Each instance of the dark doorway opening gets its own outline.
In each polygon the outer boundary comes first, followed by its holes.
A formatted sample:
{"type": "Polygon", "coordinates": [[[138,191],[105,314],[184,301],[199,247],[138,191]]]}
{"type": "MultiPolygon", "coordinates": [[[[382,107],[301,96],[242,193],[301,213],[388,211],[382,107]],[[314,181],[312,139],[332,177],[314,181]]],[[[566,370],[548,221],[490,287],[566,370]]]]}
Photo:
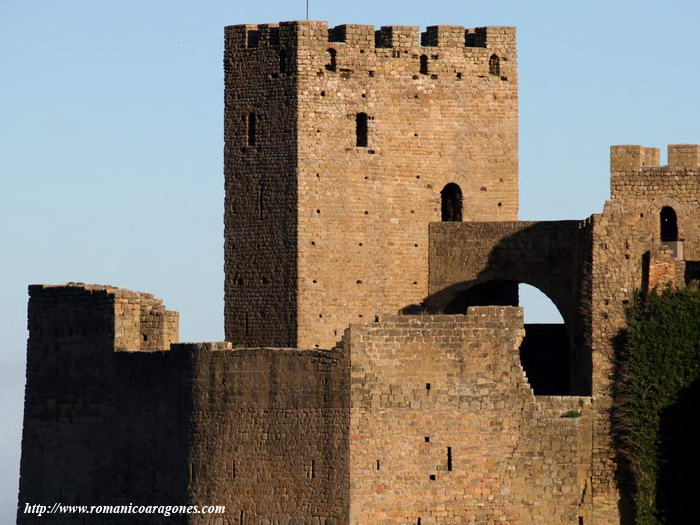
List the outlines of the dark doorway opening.
{"type": "Polygon", "coordinates": [[[675,211],[672,207],[666,206],[661,209],[660,218],[661,238],[662,242],[674,242],[678,240],[678,235],[677,216],[675,211]]]}

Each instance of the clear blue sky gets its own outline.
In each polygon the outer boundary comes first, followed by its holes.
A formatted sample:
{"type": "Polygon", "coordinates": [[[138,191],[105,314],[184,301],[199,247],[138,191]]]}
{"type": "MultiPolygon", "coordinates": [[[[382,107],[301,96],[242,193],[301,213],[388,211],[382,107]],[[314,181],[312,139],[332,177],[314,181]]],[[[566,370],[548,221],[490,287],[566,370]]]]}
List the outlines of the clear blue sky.
{"type": "MultiPolygon", "coordinates": [[[[0,5],[0,215],[3,255],[0,264],[0,315],[3,336],[0,348],[0,465],[0,523],[12,521],[16,502],[24,371],[27,283],[100,282],[155,293],[180,314],[183,340],[220,340],[223,336],[223,223],[222,126],[223,104],[222,44],[224,24],[261,23],[304,18],[304,0],[255,2],[115,1],[3,1],[0,5]]],[[[608,149],[610,144],[700,143],[699,1],[600,1],[574,2],[472,1],[311,1],[311,18],[340,23],[431,25],[514,25],[518,26],[520,87],[521,219],[582,218],[599,211],[608,195],[608,149]]],[[[533,313],[547,312],[536,305],[533,313]]]]}

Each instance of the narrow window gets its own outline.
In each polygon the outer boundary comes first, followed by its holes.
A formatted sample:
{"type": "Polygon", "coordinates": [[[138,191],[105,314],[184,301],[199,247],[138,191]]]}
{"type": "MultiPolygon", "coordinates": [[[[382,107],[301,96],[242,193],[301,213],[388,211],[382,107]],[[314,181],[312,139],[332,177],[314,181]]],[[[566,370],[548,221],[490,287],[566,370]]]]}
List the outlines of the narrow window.
{"type": "Polygon", "coordinates": [[[329,48],[327,52],[329,56],[329,63],[325,66],[327,70],[335,72],[337,67],[336,57],[337,53],[335,49],[329,48]]]}
{"type": "Polygon", "coordinates": [[[380,469],[380,461],[378,460],[376,460],[376,470],[379,471],[380,469]]]}
{"type": "Polygon", "coordinates": [[[248,123],[247,121],[248,127],[248,146],[254,147],[256,144],[256,126],[257,128],[256,119],[256,114],[252,111],[248,116],[248,123]]]}
{"type": "Polygon", "coordinates": [[[287,52],[284,48],[280,50],[279,59],[279,69],[280,73],[286,73],[287,71],[287,52]]]}
{"type": "Polygon", "coordinates": [[[451,447],[447,447],[447,468],[448,472],[453,470],[452,457],[452,451],[451,447]]]}
{"type": "Polygon", "coordinates": [[[421,55],[420,58],[420,73],[424,75],[428,75],[428,56],[426,55],[421,55]]]}
{"type": "Polygon", "coordinates": [[[441,206],[442,222],[457,222],[462,221],[462,193],[460,187],[454,183],[449,183],[441,190],[441,206]]]}
{"type": "Polygon", "coordinates": [[[496,55],[494,54],[490,56],[489,63],[489,72],[491,75],[500,76],[500,58],[496,55]]]}
{"type": "Polygon", "coordinates": [[[368,118],[366,113],[358,113],[356,116],[356,147],[367,147],[368,143],[368,118]]]}
{"type": "Polygon", "coordinates": [[[265,201],[265,194],[266,188],[264,184],[260,184],[259,195],[259,218],[261,221],[264,217],[265,201]]]}
{"type": "Polygon", "coordinates": [[[660,215],[661,237],[662,242],[672,242],[678,240],[677,216],[673,208],[668,206],[662,208],[660,215]]]}

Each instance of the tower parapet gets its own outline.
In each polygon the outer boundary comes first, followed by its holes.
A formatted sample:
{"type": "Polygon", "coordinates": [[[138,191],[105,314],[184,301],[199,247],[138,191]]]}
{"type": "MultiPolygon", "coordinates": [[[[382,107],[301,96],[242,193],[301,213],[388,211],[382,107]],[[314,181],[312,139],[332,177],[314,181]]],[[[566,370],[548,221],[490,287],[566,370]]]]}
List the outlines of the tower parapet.
{"type": "Polygon", "coordinates": [[[276,24],[244,24],[227,26],[225,30],[228,45],[244,49],[263,48],[279,48],[291,45],[295,40],[308,44],[319,43],[342,43],[370,48],[407,48],[426,47],[499,48],[515,46],[515,28],[511,26],[490,26],[470,28],[456,25],[442,25],[428,26],[423,33],[418,26],[391,25],[383,26],[376,30],[374,25],[344,24],[329,28],[325,21],[289,21],[276,24]]]}
{"type": "Polygon", "coordinates": [[[617,145],[611,146],[611,173],[622,172],[633,172],[640,171],[650,168],[661,168],[671,170],[683,169],[690,170],[700,170],[700,145],[690,144],[674,144],[667,146],[668,162],[667,166],[660,166],[660,148],[646,147],[639,145],[617,145]]]}
{"type": "Polygon", "coordinates": [[[700,145],[687,144],[668,145],[668,165],[672,168],[679,168],[698,171],[700,168],[700,145]]]}
{"type": "Polygon", "coordinates": [[[629,219],[639,223],[654,239],[653,243],[657,248],[662,243],[670,246],[677,258],[693,261],[700,259],[700,216],[698,212],[700,200],[700,145],[678,144],[668,146],[668,165],[660,165],[660,150],[656,148],[637,145],[611,146],[611,201],[606,207],[610,209],[614,206],[620,211],[628,215],[629,219]]]}
{"type": "Polygon", "coordinates": [[[610,154],[611,172],[616,172],[639,171],[644,167],[658,167],[660,164],[660,148],[646,147],[639,145],[613,145],[610,149],[610,154]]]}

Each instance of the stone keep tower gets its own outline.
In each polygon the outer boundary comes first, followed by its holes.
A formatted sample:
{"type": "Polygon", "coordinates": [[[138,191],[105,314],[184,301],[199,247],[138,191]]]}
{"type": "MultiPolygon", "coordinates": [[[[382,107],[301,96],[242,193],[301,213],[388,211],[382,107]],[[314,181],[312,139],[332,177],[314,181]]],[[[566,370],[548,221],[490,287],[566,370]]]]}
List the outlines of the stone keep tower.
{"type": "Polygon", "coordinates": [[[428,292],[428,224],[455,210],[441,210],[441,191],[453,192],[450,198],[462,206],[461,219],[472,221],[516,220],[518,208],[518,118],[515,28],[489,27],[433,26],[421,35],[417,27],[344,25],[329,29],[325,22],[292,22],[269,25],[239,25],[226,27],[225,61],[225,338],[237,344],[331,348],[348,324],[367,321],[421,301],[428,292]]]}

